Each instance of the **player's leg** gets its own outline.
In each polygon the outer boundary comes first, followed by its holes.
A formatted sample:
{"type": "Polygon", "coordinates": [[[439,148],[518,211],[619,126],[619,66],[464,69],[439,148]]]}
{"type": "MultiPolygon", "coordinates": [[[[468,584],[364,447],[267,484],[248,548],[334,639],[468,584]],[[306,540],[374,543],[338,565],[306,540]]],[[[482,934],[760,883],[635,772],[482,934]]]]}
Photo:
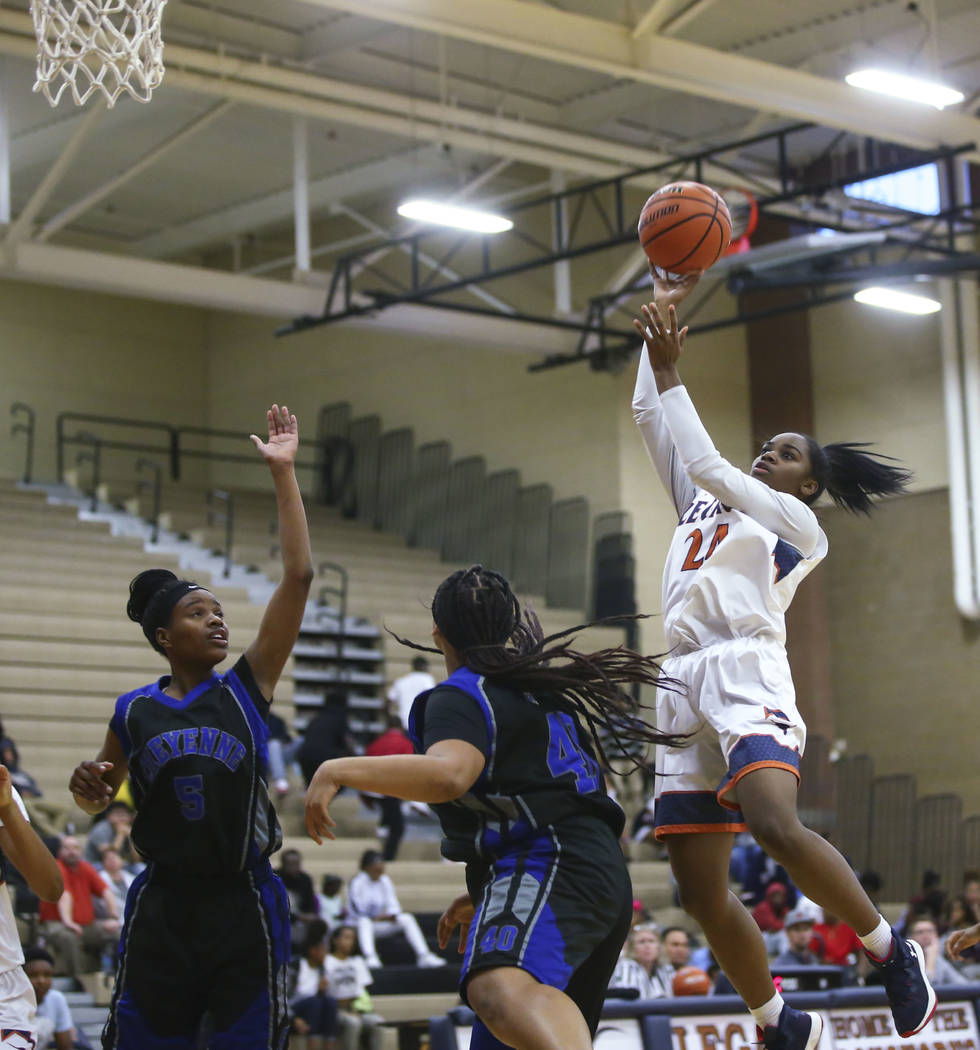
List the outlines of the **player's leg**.
{"type": "Polygon", "coordinates": [[[34,1050],[37,1034],[34,1024],[35,1000],[33,989],[23,969],[19,966],[0,974],[0,1050],[34,1050]]]}
{"type": "Polygon", "coordinates": [[[467,983],[467,996],[471,1006],[485,1026],[497,1041],[516,1050],[589,1050],[593,1043],[581,1010],[565,992],[540,982],[529,973],[513,965],[480,970],[467,983]]]}
{"type": "Polygon", "coordinates": [[[822,907],[835,914],[859,936],[870,958],[882,971],[897,1030],[901,1036],[912,1035],[926,1025],[935,1010],[936,996],[927,979],[921,951],[916,944],[897,937],[869,899],[851,868],[835,848],[820,836],[802,825],[797,816],[797,778],[789,771],[779,768],[759,768],[744,775],[737,784],[737,798],[750,831],[767,854],[783,866],[799,889],[822,907]]]}
{"type": "Polygon", "coordinates": [[[289,902],[285,889],[267,864],[245,874],[243,881],[215,903],[206,936],[216,960],[209,977],[208,1006],[214,1018],[214,1032],[209,1043],[210,1050],[282,1050],[288,1037],[288,1013],[285,996],[287,963],[289,958],[290,934],[289,902]]]}
{"type": "Polygon", "coordinates": [[[360,916],[356,919],[358,943],[368,966],[373,969],[382,966],[376,950],[375,923],[371,918],[366,916],[360,916]]]}

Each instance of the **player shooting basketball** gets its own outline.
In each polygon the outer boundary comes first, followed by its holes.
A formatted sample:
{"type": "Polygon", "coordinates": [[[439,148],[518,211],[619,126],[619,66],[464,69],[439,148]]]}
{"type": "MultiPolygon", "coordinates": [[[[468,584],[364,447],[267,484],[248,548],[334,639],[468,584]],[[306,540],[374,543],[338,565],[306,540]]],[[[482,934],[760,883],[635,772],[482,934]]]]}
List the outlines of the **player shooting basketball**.
{"type": "Polygon", "coordinates": [[[790,1009],[773,986],[763,937],[750,914],[728,888],[729,860],[735,833],[747,828],[773,860],[783,865],[802,892],[855,929],[872,963],[881,970],[898,1034],[908,1037],[924,1027],[935,1009],[936,997],[925,976],[921,948],[895,935],[871,902],[847,863],[828,842],[801,824],[797,814],[797,789],[806,728],[798,711],[785,646],[785,613],[799,584],[827,553],[828,542],[810,506],[825,492],[847,511],[869,513],[875,496],[903,491],[910,473],[853,444],[819,445],[812,437],[789,431],[770,438],[746,475],[721,457],[703,426],[676,369],[688,329],[678,329],[676,306],[697,284],[698,272],[675,278],[654,271],[655,299],[634,324],[644,341],[633,402],[634,415],[651,458],[680,516],[663,571],[663,618],[672,655],[664,664],[664,672],[686,684],[686,693],[659,691],[656,723],[663,732],[692,734],[684,747],[658,746],[656,836],[666,842],[682,905],[700,923],[714,955],[750,1009],[768,1050],[814,1050],[822,1029],[821,1015],[790,1009]]]}

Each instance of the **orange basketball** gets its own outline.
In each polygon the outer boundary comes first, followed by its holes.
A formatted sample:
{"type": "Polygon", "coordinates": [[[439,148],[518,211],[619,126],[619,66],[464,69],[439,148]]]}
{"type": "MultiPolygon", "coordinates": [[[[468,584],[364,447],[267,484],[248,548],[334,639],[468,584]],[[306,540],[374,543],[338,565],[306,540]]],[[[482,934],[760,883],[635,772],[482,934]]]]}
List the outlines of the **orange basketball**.
{"type": "Polygon", "coordinates": [[[695,270],[705,270],[715,263],[725,251],[731,238],[732,222],[728,208],[721,196],[708,186],[693,181],[680,181],[664,186],[651,195],[642,209],[638,225],[639,240],[650,262],[659,268],[675,273],[685,273],[695,270]]]}
{"type": "Polygon", "coordinates": [[[707,995],[711,990],[711,980],[706,972],[695,966],[687,966],[680,969],[674,974],[672,982],[672,991],[674,996],[707,995]]]}

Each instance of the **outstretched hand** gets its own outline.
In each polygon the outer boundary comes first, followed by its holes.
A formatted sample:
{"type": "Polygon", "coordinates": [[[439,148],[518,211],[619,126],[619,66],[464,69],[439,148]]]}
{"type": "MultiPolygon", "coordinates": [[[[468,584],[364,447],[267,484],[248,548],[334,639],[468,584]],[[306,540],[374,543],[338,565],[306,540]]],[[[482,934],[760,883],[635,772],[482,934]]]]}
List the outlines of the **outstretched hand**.
{"type": "Polygon", "coordinates": [[[961,953],[965,950],[980,942],[980,922],[969,927],[952,931],[949,935],[946,942],[946,953],[953,961],[961,961],[961,953]]]}
{"type": "Polygon", "coordinates": [[[319,845],[323,845],[323,838],[334,839],[335,835],[332,829],[337,825],[329,813],[329,806],[341,786],[333,777],[330,770],[330,760],[320,765],[309,784],[304,803],[306,828],[308,836],[319,845]]]}
{"type": "Polygon", "coordinates": [[[704,271],[696,270],[681,274],[671,273],[651,264],[650,269],[654,287],[654,299],[662,309],[678,305],[694,290],[704,271]]]}
{"type": "Polygon", "coordinates": [[[270,466],[290,464],[294,463],[299,445],[297,416],[290,414],[287,407],[273,404],[267,413],[269,436],[267,441],[263,442],[255,433],[249,436],[259,452],[270,466]]]}
{"type": "Polygon", "coordinates": [[[650,357],[651,365],[654,371],[674,368],[679,358],[688,329],[687,325],[679,330],[675,307],[672,303],[667,309],[666,318],[656,303],[652,302],[641,307],[643,319],[634,319],[633,326],[644,341],[650,357]]]}

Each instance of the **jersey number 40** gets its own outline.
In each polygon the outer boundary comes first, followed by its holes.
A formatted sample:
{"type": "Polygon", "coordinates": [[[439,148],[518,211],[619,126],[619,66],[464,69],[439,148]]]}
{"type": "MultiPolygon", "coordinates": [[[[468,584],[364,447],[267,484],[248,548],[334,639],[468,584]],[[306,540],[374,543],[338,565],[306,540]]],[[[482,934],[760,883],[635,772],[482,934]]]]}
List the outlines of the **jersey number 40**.
{"type": "Polygon", "coordinates": [[[563,712],[550,712],[547,717],[549,729],[549,741],[547,763],[550,772],[555,778],[571,773],[575,778],[576,790],[580,793],[587,793],[599,790],[601,782],[599,764],[581,746],[578,739],[578,727],[570,714],[563,712]]]}

